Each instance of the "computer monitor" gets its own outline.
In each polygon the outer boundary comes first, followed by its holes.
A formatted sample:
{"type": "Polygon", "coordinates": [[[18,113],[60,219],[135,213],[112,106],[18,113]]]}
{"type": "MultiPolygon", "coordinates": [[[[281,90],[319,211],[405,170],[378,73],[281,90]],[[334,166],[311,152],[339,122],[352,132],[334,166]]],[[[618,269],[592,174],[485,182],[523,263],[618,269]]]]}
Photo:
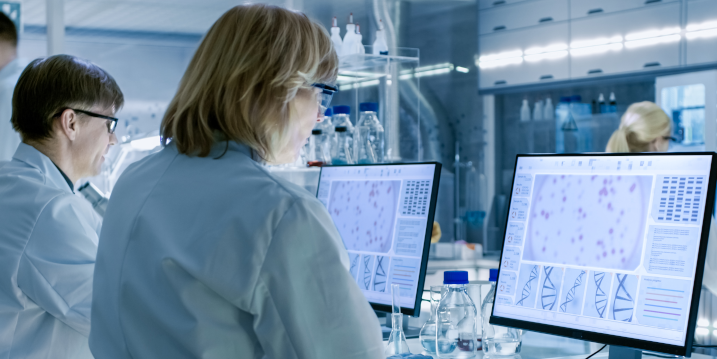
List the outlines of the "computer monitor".
{"type": "Polygon", "coordinates": [[[518,155],[515,166],[493,311],[489,323],[609,344],[616,349],[630,348],[690,356],[696,322],[715,188],[715,153],[695,153],[540,155],[518,155]]]}
{"type": "Polygon", "coordinates": [[[441,163],[431,162],[426,163],[361,165],[327,166],[321,168],[317,197],[326,207],[349,253],[350,273],[375,311],[392,312],[391,283],[400,284],[401,313],[413,316],[420,316],[420,303],[422,295],[439,183],[441,163]]]}

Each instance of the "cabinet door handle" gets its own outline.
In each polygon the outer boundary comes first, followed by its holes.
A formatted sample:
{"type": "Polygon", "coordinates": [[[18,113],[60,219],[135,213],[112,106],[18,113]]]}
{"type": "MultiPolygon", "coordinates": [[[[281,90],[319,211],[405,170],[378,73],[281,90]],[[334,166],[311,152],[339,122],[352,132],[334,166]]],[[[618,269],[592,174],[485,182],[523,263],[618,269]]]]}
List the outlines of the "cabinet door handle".
{"type": "Polygon", "coordinates": [[[498,26],[497,26],[493,28],[493,31],[497,31],[506,30],[506,27],[502,25],[498,26]]]}
{"type": "Polygon", "coordinates": [[[543,23],[553,21],[553,18],[551,17],[544,17],[546,18],[541,18],[539,21],[539,23],[543,23]]]}
{"type": "Polygon", "coordinates": [[[508,83],[504,80],[498,80],[500,81],[495,81],[494,84],[496,86],[501,85],[505,85],[508,83]]]}
{"type": "Polygon", "coordinates": [[[506,1],[502,0],[497,0],[499,1],[494,1],[492,4],[492,6],[497,6],[506,4],[506,1]]]}
{"type": "Polygon", "coordinates": [[[659,3],[663,0],[646,0],[645,3],[645,5],[656,3],[659,3]]]}
{"type": "Polygon", "coordinates": [[[593,74],[598,74],[603,73],[603,70],[601,69],[593,69],[588,71],[588,75],[593,74]]]}
{"type": "Polygon", "coordinates": [[[587,12],[588,15],[596,14],[598,13],[602,13],[603,11],[603,9],[601,8],[595,8],[597,9],[592,9],[587,12]]]}
{"type": "Polygon", "coordinates": [[[547,80],[555,78],[552,76],[554,75],[544,75],[540,77],[540,80],[547,80]]]}
{"type": "Polygon", "coordinates": [[[658,62],[651,62],[644,64],[643,68],[658,67],[662,65],[658,62]]]}

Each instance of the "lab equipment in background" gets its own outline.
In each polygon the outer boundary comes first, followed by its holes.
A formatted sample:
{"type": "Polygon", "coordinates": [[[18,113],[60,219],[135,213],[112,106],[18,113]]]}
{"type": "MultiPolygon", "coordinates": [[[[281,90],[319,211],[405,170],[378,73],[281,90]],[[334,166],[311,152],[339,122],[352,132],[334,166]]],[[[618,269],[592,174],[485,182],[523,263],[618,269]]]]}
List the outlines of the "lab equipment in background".
{"type": "Polygon", "coordinates": [[[398,354],[410,353],[404,332],[403,331],[403,315],[400,311],[400,288],[399,284],[391,284],[392,304],[392,312],[391,316],[392,320],[392,329],[384,353],[387,356],[398,354]]]}
{"type": "Polygon", "coordinates": [[[616,98],[614,92],[611,92],[609,98],[608,110],[607,113],[616,113],[617,111],[616,98]]]}
{"type": "Polygon", "coordinates": [[[383,127],[379,121],[377,116],[378,108],[378,103],[368,102],[359,104],[360,113],[360,117],[354,132],[354,151],[357,164],[363,164],[384,163],[384,131],[383,127]]]}
{"type": "Polygon", "coordinates": [[[543,104],[541,100],[535,102],[534,106],[533,115],[533,119],[534,121],[543,120],[543,104]]]}
{"type": "Polygon", "coordinates": [[[77,191],[88,201],[89,201],[95,211],[103,218],[108,204],[109,199],[94,185],[88,181],[83,185],[79,187],[77,191]]]}
{"type": "Polygon", "coordinates": [[[337,165],[354,164],[354,161],[352,157],[352,148],[351,150],[352,143],[350,134],[345,126],[339,126],[335,128],[336,144],[335,153],[331,160],[333,164],[337,165]]]}
{"type": "Polygon", "coordinates": [[[527,99],[524,99],[520,110],[520,121],[522,122],[526,122],[530,121],[530,108],[527,99]]]}
{"type": "Polygon", "coordinates": [[[606,105],[604,96],[601,92],[599,95],[598,102],[598,113],[607,113],[607,105],[606,105]]]}
{"type": "Polygon", "coordinates": [[[421,329],[419,336],[420,343],[423,347],[425,352],[431,354],[436,354],[436,311],[442,295],[443,286],[431,286],[429,292],[431,308],[430,316],[428,320],[421,329]]]}
{"type": "Polygon", "coordinates": [[[379,18],[379,27],[377,31],[376,30],[375,40],[373,44],[372,53],[374,55],[388,55],[388,48],[387,44],[382,20],[379,18]]]}
{"type": "Polygon", "coordinates": [[[555,116],[555,111],[552,102],[551,98],[547,98],[546,101],[543,111],[543,119],[546,120],[554,120],[555,116]]]}
{"type": "MultiPolygon", "coordinates": [[[[333,106],[332,126],[336,129],[336,127],[344,127],[347,129],[343,132],[347,132],[342,136],[349,138],[347,139],[349,146],[349,156],[353,150],[353,139],[354,127],[350,119],[350,106],[342,105],[333,106]]],[[[339,145],[338,139],[339,135],[334,129],[334,135],[331,141],[331,155],[332,159],[338,155],[339,145]]]]}
{"type": "Polygon", "coordinates": [[[356,23],[356,34],[355,32],[352,54],[365,54],[365,49],[362,42],[362,35],[360,31],[360,25],[356,23]]]}
{"type": "Polygon", "coordinates": [[[493,308],[498,270],[496,269],[490,269],[490,276],[491,288],[485,298],[481,308],[482,318],[482,342],[484,354],[484,358],[489,358],[514,355],[520,352],[521,346],[522,331],[519,329],[504,327],[495,325],[491,325],[489,321],[493,308]]]}
{"type": "Polygon", "coordinates": [[[346,33],[344,36],[342,43],[341,51],[338,55],[343,56],[350,55],[354,53],[354,45],[356,33],[356,26],[353,21],[353,15],[354,14],[350,13],[348,22],[346,25],[346,33]]]}
{"type": "Polygon", "coordinates": [[[331,40],[334,46],[334,48],[337,53],[337,55],[340,55],[341,51],[342,51],[343,41],[340,35],[340,29],[338,26],[336,17],[333,17],[332,22],[332,26],[330,30],[331,32],[331,40]]]}
{"type": "Polygon", "coordinates": [[[309,166],[321,166],[325,164],[331,164],[331,159],[328,150],[327,146],[325,144],[325,138],[321,129],[314,129],[309,139],[309,143],[308,158],[307,158],[309,166]]]}
{"type": "Polygon", "coordinates": [[[475,305],[466,292],[466,286],[468,282],[468,271],[445,271],[444,276],[444,282],[445,292],[442,296],[437,309],[436,332],[436,350],[438,358],[475,358],[478,345],[476,334],[478,314],[475,305]]]}

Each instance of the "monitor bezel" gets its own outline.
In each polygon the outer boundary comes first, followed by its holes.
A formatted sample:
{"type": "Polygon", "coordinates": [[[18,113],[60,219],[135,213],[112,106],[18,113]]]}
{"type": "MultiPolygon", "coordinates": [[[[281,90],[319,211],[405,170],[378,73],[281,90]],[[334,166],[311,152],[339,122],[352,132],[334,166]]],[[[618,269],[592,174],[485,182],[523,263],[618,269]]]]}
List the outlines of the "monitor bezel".
{"type": "MultiPolygon", "coordinates": [[[[426,229],[424,240],[423,250],[417,286],[416,296],[414,304],[414,308],[401,307],[401,313],[411,316],[416,317],[420,316],[420,307],[425,281],[429,252],[431,243],[430,241],[432,232],[440,180],[440,174],[442,166],[440,162],[431,161],[427,162],[388,163],[372,164],[329,165],[322,166],[319,175],[319,185],[324,168],[345,167],[387,166],[424,165],[434,165],[433,184],[429,206],[426,229]]],[[[368,301],[371,306],[374,310],[388,313],[392,312],[392,306],[390,305],[368,301]]],[[[318,197],[319,186],[317,186],[317,190],[316,197],[318,197]]]]}
{"type": "MultiPolygon", "coordinates": [[[[595,342],[663,353],[686,356],[690,355],[694,339],[707,247],[713,207],[707,204],[714,203],[717,164],[715,162],[715,152],[655,152],[651,153],[598,153],[558,154],[517,154],[511,184],[511,193],[507,203],[511,203],[519,158],[524,157],[623,157],[648,156],[711,156],[710,172],[708,176],[708,188],[705,203],[705,208],[697,260],[697,269],[695,273],[690,311],[685,341],[685,345],[680,346],[595,332],[495,316],[491,310],[490,324],[512,327],[554,335],[595,342]]],[[[506,210],[506,227],[503,233],[503,241],[501,249],[501,261],[503,252],[509,219],[509,210],[506,210]]],[[[500,279],[500,266],[498,275],[500,279]]]]}

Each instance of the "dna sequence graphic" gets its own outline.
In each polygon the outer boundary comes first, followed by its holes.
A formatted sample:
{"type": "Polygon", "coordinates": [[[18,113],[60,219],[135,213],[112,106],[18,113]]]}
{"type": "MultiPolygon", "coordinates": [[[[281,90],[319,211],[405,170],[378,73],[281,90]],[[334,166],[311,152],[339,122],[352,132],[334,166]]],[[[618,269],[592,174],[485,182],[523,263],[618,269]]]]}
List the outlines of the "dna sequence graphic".
{"type": "Polygon", "coordinates": [[[560,311],[562,312],[566,312],[568,304],[574,300],[576,289],[582,285],[582,280],[586,273],[584,270],[578,275],[573,285],[568,291],[565,300],[560,306],[560,311]]]}
{"type": "Polygon", "coordinates": [[[612,319],[621,321],[630,322],[632,318],[634,306],[634,302],[631,294],[630,294],[625,286],[625,281],[628,275],[626,274],[617,274],[617,288],[613,302],[612,319]]]}
{"type": "Polygon", "coordinates": [[[386,287],[385,282],[386,284],[386,273],[384,267],[384,260],[389,257],[378,256],[377,259],[377,263],[376,272],[374,280],[373,289],[375,291],[381,292],[385,292],[386,287]]]}
{"type": "Polygon", "coordinates": [[[354,278],[355,279],[356,279],[358,271],[358,263],[360,255],[357,254],[353,259],[350,265],[350,272],[354,278]]]}
{"type": "Polygon", "coordinates": [[[542,289],[541,302],[542,308],[545,310],[552,310],[557,300],[557,289],[555,285],[552,281],[550,277],[555,267],[549,266],[544,266],[544,280],[542,289]]]}
{"type": "Polygon", "coordinates": [[[607,296],[601,287],[604,278],[606,273],[604,272],[594,272],[594,279],[596,286],[595,300],[595,304],[596,310],[600,318],[604,318],[604,313],[607,303],[607,296]]]}
{"type": "Polygon", "coordinates": [[[368,290],[370,286],[371,280],[371,270],[370,266],[371,262],[371,256],[365,256],[363,257],[364,265],[363,267],[364,269],[363,273],[364,289],[368,290]]]}
{"type": "Polygon", "coordinates": [[[532,287],[532,282],[537,279],[538,275],[538,265],[534,266],[530,273],[528,281],[527,281],[522,290],[521,295],[521,299],[515,304],[523,307],[524,303],[523,305],[524,300],[530,296],[532,287]]]}

